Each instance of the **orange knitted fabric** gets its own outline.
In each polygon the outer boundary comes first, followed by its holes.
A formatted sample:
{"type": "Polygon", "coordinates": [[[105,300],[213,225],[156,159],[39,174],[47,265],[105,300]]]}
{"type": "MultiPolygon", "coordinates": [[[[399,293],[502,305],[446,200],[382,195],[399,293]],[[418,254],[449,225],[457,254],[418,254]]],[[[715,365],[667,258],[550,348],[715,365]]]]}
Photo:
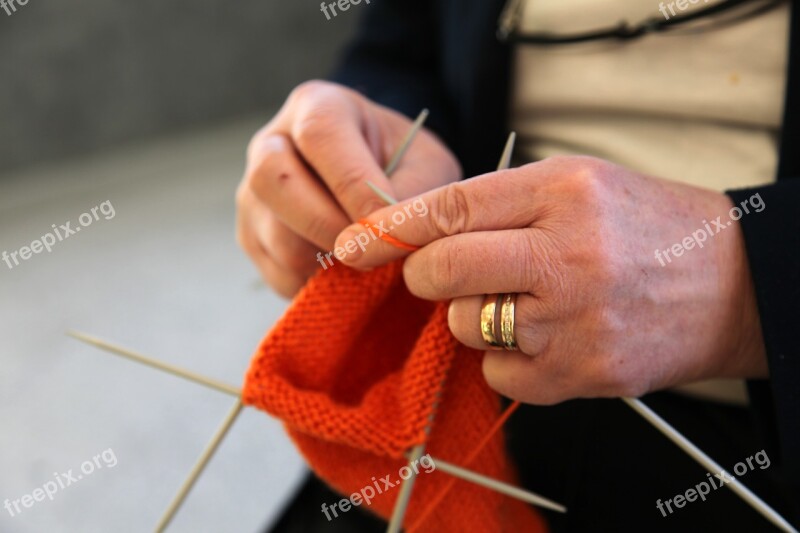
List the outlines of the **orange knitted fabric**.
{"type": "MultiPolygon", "coordinates": [[[[315,472],[346,497],[370,485],[384,489],[367,508],[388,519],[399,491],[377,481],[389,474],[392,484],[399,480],[398,472],[407,462],[403,455],[416,445],[427,442],[427,454],[508,482],[514,482],[513,468],[505,452],[502,431],[492,438],[469,465],[464,463],[499,416],[500,398],[488,388],[481,374],[481,353],[458,344],[447,327],[447,305],[430,303],[411,296],[402,280],[401,261],[363,274],[338,264],[313,278],[260,346],[245,379],[243,401],[280,418],[315,472]],[[435,414],[429,434],[425,431],[435,414]]],[[[546,532],[542,517],[526,504],[473,484],[451,478],[437,469],[427,474],[421,467],[405,519],[405,531],[546,532]]]]}

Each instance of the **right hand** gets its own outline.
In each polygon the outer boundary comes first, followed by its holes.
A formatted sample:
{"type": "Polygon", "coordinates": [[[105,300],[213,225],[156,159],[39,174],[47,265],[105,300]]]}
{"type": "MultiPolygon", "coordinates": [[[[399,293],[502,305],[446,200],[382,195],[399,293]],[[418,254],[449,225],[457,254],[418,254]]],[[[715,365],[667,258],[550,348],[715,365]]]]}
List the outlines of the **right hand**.
{"type": "Polygon", "coordinates": [[[264,280],[283,296],[292,297],[318,269],[317,253],[332,251],[337,236],[346,226],[386,205],[365,183],[370,181],[399,200],[405,199],[460,179],[461,169],[454,156],[437,137],[425,130],[419,133],[391,180],[384,175],[382,169],[401,142],[413,123],[405,116],[370,101],[354,91],[333,83],[313,81],[304,83],[294,90],[276,116],[253,137],[248,148],[245,175],[237,191],[237,240],[260,270],[264,280]]]}

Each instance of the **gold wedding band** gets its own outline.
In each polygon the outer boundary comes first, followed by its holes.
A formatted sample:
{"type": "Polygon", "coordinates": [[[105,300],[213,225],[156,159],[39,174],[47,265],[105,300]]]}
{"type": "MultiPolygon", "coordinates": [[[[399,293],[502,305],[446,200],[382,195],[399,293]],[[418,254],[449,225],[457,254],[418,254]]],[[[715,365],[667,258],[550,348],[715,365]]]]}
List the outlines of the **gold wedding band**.
{"type": "Polygon", "coordinates": [[[513,352],[519,349],[515,337],[515,309],[517,294],[502,294],[486,295],[481,311],[480,326],[483,340],[491,347],[501,347],[513,352]],[[498,341],[499,336],[503,341],[498,341]]]}
{"type": "Polygon", "coordinates": [[[501,322],[500,320],[502,339],[502,343],[506,350],[513,351],[518,350],[518,346],[516,341],[514,332],[515,322],[515,307],[517,298],[517,294],[504,294],[501,312],[501,322]]]}
{"type": "Polygon", "coordinates": [[[480,323],[483,340],[491,347],[503,347],[497,340],[496,331],[496,318],[498,305],[501,301],[502,295],[487,295],[482,306],[480,323]]]}

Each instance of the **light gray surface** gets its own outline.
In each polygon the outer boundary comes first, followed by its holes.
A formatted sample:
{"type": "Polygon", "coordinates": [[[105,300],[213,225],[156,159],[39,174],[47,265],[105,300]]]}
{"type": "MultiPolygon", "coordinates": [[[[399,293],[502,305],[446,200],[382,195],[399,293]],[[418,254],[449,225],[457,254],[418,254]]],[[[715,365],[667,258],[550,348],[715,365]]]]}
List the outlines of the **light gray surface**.
{"type": "Polygon", "coordinates": [[[0,169],[18,168],[27,164],[104,148],[119,142],[264,111],[280,103],[291,88],[308,78],[326,76],[338,49],[363,11],[364,5],[328,22],[320,11],[319,0],[128,0],[31,0],[10,17],[0,10],[0,169]]]}
{"type": "MultiPolygon", "coordinates": [[[[266,288],[256,288],[257,273],[234,243],[234,192],[243,168],[243,152],[249,136],[262,123],[260,119],[173,139],[125,148],[109,154],[19,173],[0,180],[0,252],[15,250],[68,221],[108,199],[117,213],[110,221],[102,218],[54,247],[51,253],[38,254],[12,270],[0,262],[0,501],[18,498],[53,479],[53,473],[74,469],[111,447],[119,464],[99,470],[13,518],[0,507],[0,532],[150,532],[231,405],[232,398],[104,353],[64,336],[66,329],[78,329],[239,386],[255,346],[287,305],[266,288]]],[[[267,518],[276,514],[305,470],[279,425],[262,413],[247,409],[172,525],[175,532],[261,532],[267,518]]]]}

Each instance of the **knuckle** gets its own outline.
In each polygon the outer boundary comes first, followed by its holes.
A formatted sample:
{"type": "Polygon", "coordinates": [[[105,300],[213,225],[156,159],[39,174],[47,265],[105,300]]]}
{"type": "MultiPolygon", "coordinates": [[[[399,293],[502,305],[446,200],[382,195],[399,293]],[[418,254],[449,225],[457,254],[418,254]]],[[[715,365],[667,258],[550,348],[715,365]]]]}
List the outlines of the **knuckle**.
{"type": "Polygon", "coordinates": [[[546,246],[534,231],[525,231],[519,245],[515,251],[518,259],[517,263],[522,270],[520,274],[521,280],[525,285],[535,290],[547,287],[564,287],[563,273],[558,266],[559,262],[553,257],[554,253],[546,246]]]}
{"type": "Polygon", "coordinates": [[[336,124],[336,120],[331,111],[320,105],[313,113],[309,113],[298,119],[293,129],[293,137],[298,148],[302,153],[307,154],[313,151],[317,151],[326,150],[335,132],[336,124]]]}
{"type": "Polygon", "coordinates": [[[584,191],[591,193],[595,193],[601,188],[606,186],[609,179],[613,174],[612,170],[614,165],[606,161],[596,158],[586,156],[576,157],[575,163],[576,167],[573,176],[576,183],[580,185],[584,191]]]}
{"type": "Polygon", "coordinates": [[[596,203],[598,195],[608,186],[610,180],[615,174],[613,164],[601,159],[588,156],[554,156],[545,160],[547,165],[552,166],[562,178],[561,183],[565,186],[570,197],[577,202],[591,206],[596,203]]]}
{"type": "Polygon", "coordinates": [[[442,235],[450,236],[464,232],[470,225],[470,211],[471,207],[468,195],[464,190],[460,183],[456,183],[445,188],[443,193],[436,196],[436,202],[433,209],[431,209],[431,221],[437,231],[442,235]]]}
{"type": "Polygon", "coordinates": [[[306,153],[310,150],[316,150],[325,149],[341,127],[343,121],[350,117],[354,102],[347,89],[333,83],[316,81],[307,82],[296,89],[293,98],[298,104],[298,112],[292,126],[292,136],[297,146],[301,152],[306,153]]]}
{"type": "Polygon", "coordinates": [[[462,294],[463,289],[466,285],[466,279],[462,272],[458,267],[462,259],[458,247],[454,246],[441,245],[435,247],[432,251],[432,268],[430,272],[432,285],[431,289],[450,294],[462,294]]]}
{"type": "Polygon", "coordinates": [[[283,135],[270,135],[259,140],[257,146],[253,149],[249,158],[249,163],[236,197],[244,196],[250,191],[262,198],[278,180],[279,176],[286,171],[288,164],[291,147],[288,140],[283,135]]]}
{"type": "Polygon", "coordinates": [[[327,81],[317,79],[313,79],[301,83],[292,90],[289,96],[288,100],[293,103],[319,97],[319,95],[324,94],[337,85],[327,81]]]}

